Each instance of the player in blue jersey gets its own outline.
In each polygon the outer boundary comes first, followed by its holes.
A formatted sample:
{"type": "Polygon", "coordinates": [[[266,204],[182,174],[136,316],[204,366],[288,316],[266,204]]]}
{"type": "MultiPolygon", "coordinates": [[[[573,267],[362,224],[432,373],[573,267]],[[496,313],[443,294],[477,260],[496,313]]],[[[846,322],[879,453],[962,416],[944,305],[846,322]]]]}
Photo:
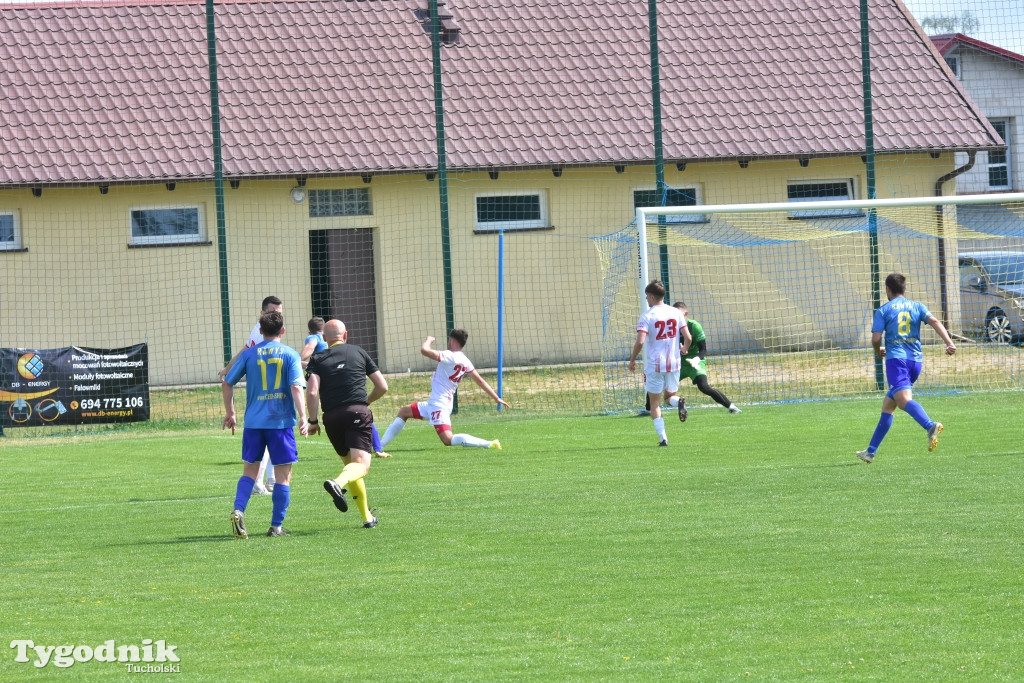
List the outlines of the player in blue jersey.
{"type": "Polygon", "coordinates": [[[946,355],[954,355],[956,347],[942,323],[931,314],[925,305],[904,297],[906,277],[899,273],[891,273],[886,277],[885,285],[888,302],[875,312],[872,327],[872,344],[877,356],[885,359],[885,373],[890,388],[883,400],[881,416],[867,449],[857,452],[857,456],[866,463],[873,462],[877,450],[893,422],[895,409],[899,407],[910,415],[927,431],[928,451],[933,451],[937,445],[938,436],[944,429],[942,424],[930,419],[922,406],[912,399],[912,387],[921,372],[923,357],[920,335],[921,322],[930,325],[946,344],[946,355]]]}
{"type": "Polygon", "coordinates": [[[233,396],[234,386],[244,377],[246,381],[246,404],[242,444],[243,474],[237,483],[234,509],[230,517],[235,537],[248,538],[244,520],[244,512],[254,487],[264,450],[268,451],[274,468],[276,483],[272,493],[273,508],[269,536],[289,536],[282,526],[290,500],[290,481],[292,466],[298,460],[294,429],[298,422],[300,434],[307,436],[309,431],[304,393],[305,384],[299,354],[279,341],[285,330],[281,312],[271,311],[261,315],[259,323],[264,341],[243,351],[224,377],[222,388],[225,412],[222,428],[230,428],[233,435],[237,424],[233,396]]]}

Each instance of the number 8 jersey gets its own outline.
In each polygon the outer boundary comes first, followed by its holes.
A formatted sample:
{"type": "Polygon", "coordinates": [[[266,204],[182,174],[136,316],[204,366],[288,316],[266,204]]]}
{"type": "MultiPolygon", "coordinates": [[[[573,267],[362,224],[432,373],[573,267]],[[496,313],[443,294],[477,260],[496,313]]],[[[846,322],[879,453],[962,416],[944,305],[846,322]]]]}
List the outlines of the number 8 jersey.
{"type": "Polygon", "coordinates": [[[428,402],[432,404],[440,403],[448,406],[450,411],[453,401],[455,392],[462,377],[466,374],[474,370],[472,363],[462,351],[440,350],[440,359],[432,378],[432,384],[431,395],[428,402]]]}
{"type": "Polygon", "coordinates": [[[664,372],[679,372],[681,365],[679,342],[679,331],[685,320],[680,310],[663,303],[651,307],[638,319],[637,331],[647,333],[644,345],[646,358],[644,372],[648,374],[664,372]]]}
{"type": "Polygon", "coordinates": [[[920,339],[920,325],[933,317],[925,305],[899,295],[882,306],[875,312],[871,331],[875,333],[884,333],[884,343],[887,359],[903,359],[916,362],[924,361],[920,339]]]}

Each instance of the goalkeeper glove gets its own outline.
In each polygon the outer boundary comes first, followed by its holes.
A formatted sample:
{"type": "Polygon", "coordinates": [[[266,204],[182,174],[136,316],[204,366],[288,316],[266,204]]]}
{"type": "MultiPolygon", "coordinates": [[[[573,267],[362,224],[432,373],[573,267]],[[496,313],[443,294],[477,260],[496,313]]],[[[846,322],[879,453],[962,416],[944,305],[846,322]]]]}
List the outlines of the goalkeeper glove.
{"type": "Polygon", "coordinates": [[[695,356],[696,357],[687,358],[686,361],[688,363],[695,369],[699,369],[700,364],[701,360],[700,358],[695,356]]]}

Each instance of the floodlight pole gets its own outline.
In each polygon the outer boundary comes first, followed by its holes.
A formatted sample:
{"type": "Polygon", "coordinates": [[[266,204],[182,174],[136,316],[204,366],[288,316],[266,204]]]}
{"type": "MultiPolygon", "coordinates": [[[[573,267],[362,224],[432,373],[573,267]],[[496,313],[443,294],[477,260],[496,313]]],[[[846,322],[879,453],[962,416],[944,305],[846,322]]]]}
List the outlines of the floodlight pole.
{"type": "Polygon", "coordinates": [[[218,73],[216,57],[215,17],[213,0],[206,0],[207,39],[213,155],[216,217],[218,241],[218,263],[221,305],[222,347],[225,365],[231,362],[232,355],[230,317],[229,278],[227,259],[226,232],[226,217],[223,178],[222,146],[219,103],[218,73]]]}
{"type": "MultiPolygon", "coordinates": [[[[866,175],[866,188],[869,199],[876,200],[875,155],[874,149],[870,49],[870,41],[868,0],[860,0],[861,59],[862,63],[865,153],[866,175]]],[[[869,251],[873,310],[877,310],[881,305],[880,277],[877,212],[872,206],[868,213],[869,251]]],[[[876,389],[880,390],[884,388],[884,379],[881,359],[876,356],[874,360],[876,389]]]]}

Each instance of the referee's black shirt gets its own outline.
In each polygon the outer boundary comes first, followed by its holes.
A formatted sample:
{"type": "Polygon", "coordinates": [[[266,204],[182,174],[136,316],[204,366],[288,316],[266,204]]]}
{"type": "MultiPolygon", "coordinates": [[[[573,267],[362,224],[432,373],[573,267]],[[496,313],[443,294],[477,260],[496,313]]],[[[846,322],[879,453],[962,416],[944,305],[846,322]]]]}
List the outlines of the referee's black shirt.
{"type": "Polygon", "coordinates": [[[364,349],[354,344],[335,344],[326,350],[312,355],[306,370],[311,374],[317,374],[320,379],[320,402],[325,413],[348,405],[367,405],[366,378],[379,369],[364,349]]]}

